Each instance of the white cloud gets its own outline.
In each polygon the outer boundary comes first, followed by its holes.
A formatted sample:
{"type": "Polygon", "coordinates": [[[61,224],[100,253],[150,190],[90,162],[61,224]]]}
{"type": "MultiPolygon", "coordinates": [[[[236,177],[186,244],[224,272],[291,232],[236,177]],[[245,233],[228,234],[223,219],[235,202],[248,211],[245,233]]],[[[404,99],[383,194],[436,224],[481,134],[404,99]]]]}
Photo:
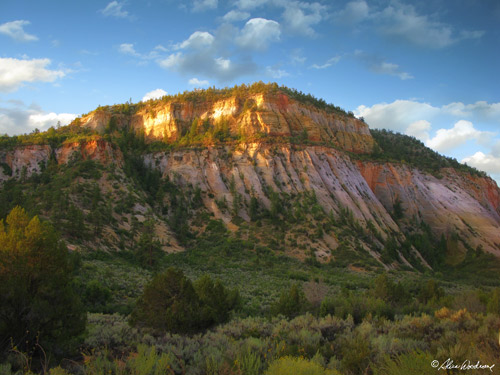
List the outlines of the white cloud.
{"type": "Polygon", "coordinates": [[[99,12],[105,16],[109,16],[119,18],[129,18],[129,13],[125,10],[122,9],[123,5],[124,4],[117,1],[113,1],[109,3],[108,3],[106,7],[99,12]]]}
{"type": "Polygon", "coordinates": [[[181,52],[177,52],[168,56],[168,57],[164,59],[159,61],[159,65],[164,68],[173,68],[181,64],[183,60],[183,56],[181,52]]]}
{"type": "Polygon", "coordinates": [[[353,25],[358,23],[366,19],[369,15],[369,7],[367,3],[363,0],[359,0],[353,1],[347,3],[343,9],[335,14],[335,19],[338,23],[345,24],[349,24],[353,25]]]}
{"type": "Polygon", "coordinates": [[[279,23],[275,21],[262,18],[254,18],[247,21],[247,22],[242,30],[240,35],[236,38],[236,42],[240,47],[257,50],[263,50],[267,48],[270,43],[279,41],[281,32],[279,23]]]}
{"type": "Polygon", "coordinates": [[[303,7],[305,3],[293,2],[289,6],[285,7],[283,17],[288,29],[294,33],[310,36],[314,36],[315,32],[312,26],[318,24],[322,19],[321,11],[323,7],[318,5],[314,7],[311,3],[309,9],[309,13],[303,7]]]}
{"type": "Polygon", "coordinates": [[[412,123],[408,126],[405,132],[406,135],[412,136],[420,140],[426,142],[429,138],[429,132],[431,129],[431,124],[429,121],[425,120],[420,120],[412,123]]]}
{"type": "Polygon", "coordinates": [[[211,9],[216,9],[218,5],[218,0],[194,0],[193,5],[193,12],[199,12],[211,9]]]}
{"type": "Polygon", "coordinates": [[[152,99],[158,99],[168,94],[167,93],[165,90],[164,90],[159,88],[146,93],[142,99],[143,102],[145,102],[152,99]]]}
{"type": "Polygon", "coordinates": [[[440,109],[429,104],[406,100],[397,100],[391,103],[380,103],[369,107],[362,105],[357,108],[355,112],[356,116],[363,117],[370,127],[382,129],[388,129],[404,133],[412,123],[422,120],[429,119],[439,114],[440,109]]]}
{"type": "Polygon", "coordinates": [[[483,119],[489,119],[493,120],[500,121],[500,102],[496,103],[489,103],[485,101],[478,101],[471,104],[465,104],[461,102],[454,102],[449,104],[442,107],[444,112],[453,115],[453,116],[468,117],[476,115],[483,119]]]}
{"type": "Polygon", "coordinates": [[[391,63],[385,62],[383,62],[379,64],[373,64],[370,68],[375,72],[381,74],[385,74],[395,76],[403,80],[413,79],[414,77],[410,74],[406,72],[401,71],[398,64],[391,63]]]}
{"type": "Polygon", "coordinates": [[[332,66],[332,65],[336,64],[340,61],[341,57],[340,56],[336,56],[332,58],[331,58],[321,65],[315,64],[311,65],[311,68],[318,69],[318,70],[325,69],[332,66]]]}
{"type": "Polygon", "coordinates": [[[73,119],[77,117],[75,114],[63,113],[46,112],[36,105],[27,106],[21,101],[11,101],[0,104],[0,133],[5,134],[14,135],[18,134],[29,133],[36,128],[40,130],[45,130],[52,126],[56,126],[59,122],[62,126],[70,123],[73,119]]]}
{"type": "Polygon", "coordinates": [[[237,0],[236,2],[236,6],[241,9],[246,9],[251,10],[261,6],[267,3],[271,3],[273,1],[267,0],[237,0]]]}
{"type": "Polygon", "coordinates": [[[213,44],[214,40],[214,36],[207,32],[203,32],[197,31],[191,34],[189,38],[181,43],[174,48],[179,49],[184,49],[188,48],[199,49],[209,47],[213,44]]]}
{"type": "Polygon", "coordinates": [[[270,66],[267,66],[266,69],[266,73],[274,79],[281,79],[281,78],[289,76],[290,74],[284,70],[282,70],[278,68],[270,66]]]}
{"type": "Polygon", "coordinates": [[[134,46],[133,44],[128,43],[124,43],[119,46],[119,52],[125,54],[133,56],[138,57],[141,55],[135,51],[134,46]]]}
{"type": "Polygon", "coordinates": [[[462,163],[466,163],[467,165],[472,166],[478,169],[486,172],[493,175],[500,175],[500,157],[492,154],[485,154],[479,151],[474,154],[474,155],[467,157],[462,160],[462,163]]]}
{"type": "Polygon", "coordinates": [[[4,58],[0,58],[0,92],[8,92],[17,90],[24,82],[34,82],[38,81],[45,82],[52,82],[65,76],[65,72],[61,70],[50,70],[46,67],[51,64],[51,59],[34,59],[30,60],[26,59],[4,58]]]}
{"type": "Polygon", "coordinates": [[[24,20],[17,20],[15,21],[7,22],[1,25],[0,26],[0,33],[8,36],[12,38],[17,41],[22,42],[36,41],[39,39],[35,35],[29,34],[24,31],[23,27],[29,25],[31,22],[24,20]]]}
{"type": "Polygon", "coordinates": [[[249,18],[250,17],[250,13],[242,11],[232,10],[231,10],[223,16],[223,20],[226,22],[232,22],[243,21],[249,18]]]}
{"type": "Polygon", "coordinates": [[[315,36],[316,32],[312,27],[328,17],[327,11],[327,7],[318,2],[311,2],[291,0],[239,0],[234,3],[238,9],[243,11],[250,10],[265,6],[269,8],[273,7],[284,10],[282,16],[286,30],[291,33],[309,36],[315,36]]]}
{"type": "Polygon", "coordinates": [[[192,78],[187,82],[191,85],[199,87],[205,87],[209,86],[209,81],[207,80],[199,80],[199,79],[195,77],[193,78],[192,78]]]}
{"type": "Polygon", "coordinates": [[[475,140],[481,143],[487,143],[488,141],[494,134],[484,131],[480,131],[474,128],[474,126],[470,121],[460,120],[454,124],[453,128],[449,129],[441,129],[437,130],[436,134],[433,138],[429,139],[426,143],[427,146],[439,152],[445,152],[464,144],[470,140],[475,140]]]}
{"type": "Polygon", "coordinates": [[[74,114],[65,113],[61,113],[57,114],[57,113],[52,112],[50,113],[34,113],[29,115],[28,122],[30,127],[41,129],[46,129],[59,123],[62,125],[68,124],[78,116],[74,114]]]}
{"type": "Polygon", "coordinates": [[[383,34],[390,36],[397,37],[414,44],[429,48],[441,48],[449,46],[465,39],[478,38],[483,35],[483,31],[464,31],[458,34],[455,31],[450,25],[437,21],[425,15],[418,15],[413,5],[408,5],[395,1],[380,12],[372,14],[372,17],[383,34]]]}

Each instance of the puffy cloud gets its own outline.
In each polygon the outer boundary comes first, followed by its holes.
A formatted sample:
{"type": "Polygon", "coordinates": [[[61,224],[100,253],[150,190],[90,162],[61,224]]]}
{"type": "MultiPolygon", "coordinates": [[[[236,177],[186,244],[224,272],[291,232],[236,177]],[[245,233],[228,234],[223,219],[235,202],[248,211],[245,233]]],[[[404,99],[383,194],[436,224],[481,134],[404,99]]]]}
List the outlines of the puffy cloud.
{"type": "Polygon", "coordinates": [[[493,175],[497,175],[497,183],[500,182],[500,180],[498,177],[500,177],[500,157],[492,154],[485,154],[479,151],[474,154],[474,155],[464,158],[462,162],[493,175]]]}
{"type": "Polygon", "coordinates": [[[364,64],[370,70],[375,73],[389,75],[398,77],[402,80],[413,79],[414,77],[409,73],[401,71],[401,70],[398,64],[390,63],[385,61],[380,57],[376,55],[366,53],[360,50],[356,50],[353,56],[364,64]]]}
{"type": "Polygon", "coordinates": [[[77,117],[75,114],[63,113],[48,113],[44,111],[39,107],[35,105],[27,106],[21,101],[12,100],[1,104],[0,105],[0,133],[5,134],[13,135],[32,132],[36,127],[40,130],[44,130],[52,126],[56,126],[59,122],[62,126],[70,123],[73,119],[77,117]]]}
{"type": "Polygon", "coordinates": [[[226,22],[232,22],[243,21],[249,18],[250,17],[250,13],[242,11],[232,10],[231,10],[223,16],[223,20],[226,22]]]}
{"type": "Polygon", "coordinates": [[[291,0],[238,0],[235,4],[239,10],[252,10],[264,6],[273,7],[284,10],[282,16],[286,30],[291,33],[309,36],[315,36],[316,33],[313,26],[321,22],[327,15],[327,7],[318,2],[311,2],[291,0]]]}
{"type": "Polygon", "coordinates": [[[51,112],[49,113],[33,113],[29,115],[28,123],[30,127],[34,127],[40,129],[46,129],[57,124],[64,125],[68,124],[78,116],[76,114],[62,113],[58,113],[51,112]]]}
{"type": "Polygon", "coordinates": [[[159,88],[146,93],[142,99],[143,102],[145,102],[152,99],[158,99],[168,94],[167,93],[165,90],[164,90],[159,88]]]}
{"type": "Polygon", "coordinates": [[[380,31],[387,36],[397,37],[414,44],[430,48],[441,48],[449,46],[465,39],[479,38],[483,35],[483,31],[462,31],[458,35],[450,25],[437,21],[425,15],[419,15],[416,11],[413,5],[407,5],[396,1],[381,11],[373,14],[372,17],[379,27],[380,31]]]}
{"type": "Polygon", "coordinates": [[[168,56],[168,57],[164,59],[159,61],[159,65],[164,68],[173,68],[180,65],[184,61],[183,56],[181,52],[177,52],[168,56]]]}
{"type": "Polygon", "coordinates": [[[333,65],[337,64],[340,61],[341,57],[339,56],[335,56],[326,61],[325,63],[321,65],[315,64],[311,65],[311,68],[321,70],[321,69],[325,69],[332,66],[333,65]]]}
{"type": "Polygon", "coordinates": [[[65,76],[65,72],[61,70],[50,70],[46,67],[51,64],[51,59],[34,59],[30,60],[26,59],[4,58],[0,58],[0,92],[8,92],[17,90],[24,82],[34,82],[38,81],[45,82],[52,82],[65,76]]]}
{"type": "Polygon", "coordinates": [[[265,50],[271,42],[279,41],[281,32],[279,23],[275,21],[262,18],[254,18],[249,20],[241,31],[240,35],[236,38],[236,42],[240,47],[257,50],[265,50]]]}
{"type": "Polygon", "coordinates": [[[369,15],[369,7],[365,0],[355,0],[347,3],[343,9],[335,14],[335,18],[337,22],[344,24],[350,24],[354,25],[366,19],[369,15]]]}
{"type": "Polygon", "coordinates": [[[213,44],[214,38],[212,34],[205,32],[197,31],[191,34],[189,38],[178,45],[176,45],[176,49],[184,49],[188,48],[199,49],[209,47],[213,44]]]}
{"type": "Polygon", "coordinates": [[[125,54],[133,56],[138,57],[141,55],[135,51],[134,46],[133,44],[125,43],[124,43],[119,46],[119,52],[125,54]]]}
{"type": "Polygon", "coordinates": [[[129,18],[129,13],[126,11],[122,9],[123,5],[124,4],[117,1],[113,1],[109,3],[108,3],[106,7],[99,12],[105,16],[109,16],[119,18],[129,18]]]}
{"type": "Polygon", "coordinates": [[[199,80],[199,79],[195,77],[193,78],[192,78],[187,82],[191,85],[199,87],[205,87],[209,86],[209,81],[207,80],[199,80]]]}
{"type": "Polygon", "coordinates": [[[215,47],[187,48],[187,46],[181,51],[171,54],[165,58],[158,60],[158,64],[163,68],[179,72],[183,74],[195,75],[202,75],[208,77],[213,77],[221,82],[226,82],[232,80],[237,77],[255,72],[257,67],[252,61],[243,59],[239,61],[234,61],[228,58],[223,57],[219,55],[222,51],[215,47]]]}
{"type": "Polygon", "coordinates": [[[483,119],[490,119],[498,121],[500,120],[500,102],[496,103],[488,103],[485,101],[478,101],[471,104],[465,104],[461,102],[454,102],[444,106],[442,108],[444,112],[455,116],[468,117],[476,115],[483,119]]]}
{"type": "Polygon", "coordinates": [[[407,100],[397,100],[391,103],[380,103],[369,107],[362,105],[357,108],[355,112],[356,116],[363,117],[370,127],[382,129],[388,129],[404,133],[412,123],[425,119],[429,119],[439,114],[440,109],[432,106],[430,104],[407,100]]]}
{"type": "Polygon", "coordinates": [[[310,36],[314,36],[315,32],[312,26],[318,24],[322,20],[322,16],[321,11],[324,8],[321,6],[309,7],[309,11],[303,8],[304,3],[292,2],[291,6],[287,6],[284,11],[283,17],[288,29],[292,32],[296,34],[300,34],[310,36]]]}
{"type": "Polygon", "coordinates": [[[193,3],[193,12],[199,12],[211,9],[216,9],[218,5],[218,0],[195,0],[193,3]]]}
{"type": "Polygon", "coordinates": [[[420,120],[414,122],[409,125],[405,131],[405,134],[412,136],[422,141],[427,141],[429,138],[429,132],[431,129],[431,124],[429,121],[425,120],[420,120]]]}
{"type": "Polygon", "coordinates": [[[254,9],[268,3],[272,3],[274,1],[270,0],[237,0],[236,2],[236,6],[241,9],[247,9],[249,10],[254,9]]]}
{"type": "Polygon", "coordinates": [[[0,33],[8,36],[12,38],[17,41],[22,42],[36,41],[39,39],[35,35],[29,34],[24,31],[23,27],[29,25],[31,22],[24,20],[17,20],[15,21],[7,22],[1,25],[0,26],[0,33]]]}
{"type": "Polygon", "coordinates": [[[474,128],[474,126],[470,121],[460,120],[454,124],[453,128],[449,129],[441,129],[437,130],[436,135],[427,141],[426,145],[440,152],[445,152],[464,144],[469,140],[475,140],[481,143],[486,143],[493,135],[492,133],[478,130],[474,128]]]}

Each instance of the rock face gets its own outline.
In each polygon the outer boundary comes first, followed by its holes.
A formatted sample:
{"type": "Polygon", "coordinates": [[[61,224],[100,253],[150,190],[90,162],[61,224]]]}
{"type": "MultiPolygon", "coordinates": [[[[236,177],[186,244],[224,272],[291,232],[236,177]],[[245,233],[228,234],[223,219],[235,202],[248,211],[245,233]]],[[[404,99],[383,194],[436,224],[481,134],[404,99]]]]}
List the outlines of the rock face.
{"type": "MultiPolygon", "coordinates": [[[[144,154],[144,163],[181,186],[200,188],[204,208],[233,228],[235,215],[248,222],[250,218],[250,201],[255,198],[263,208],[271,208],[270,191],[294,198],[313,191],[319,205],[326,214],[338,218],[347,208],[358,226],[377,234],[371,241],[380,249],[389,235],[403,241],[405,230],[421,221],[427,223],[436,235],[459,236],[463,242],[475,248],[479,246],[500,257],[500,190],[494,181],[486,177],[478,177],[450,169],[442,169],[439,178],[404,164],[367,161],[376,144],[366,124],[348,115],[303,104],[280,92],[272,94],[257,94],[198,102],[185,100],[176,102],[161,100],[144,104],[130,114],[98,110],[82,118],[79,124],[99,132],[125,127],[142,132],[151,140],[175,141],[180,139],[189,131],[194,121],[209,128],[224,125],[231,136],[230,142],[223,144],[208,143],[196,149],[184,147],[172,151],[144,154]],[[396,222],[393,218],[395,204],[401,205],[404,218],[396,222]],[[231,210],[221,208],[220,201],[237,208],[231,210]],[[290,137],[298,139],[306,145],[291,144],[290,137]],[[365,154],[363,158],[353,157],[353,153],[365,154]],[[259,136],[266,136],[265,141],[258,141],[259,136]],[[233,205],[235,198],[240,202],[233,205]]],[[[119,169],[123,164],[123,156],[116,145],[98,137],[85,142],[67,143],[53,151],[49,145],[31,145],[0,152],[0,181],[40,172],[52,156],[59,164],[67,163],[74,157],[99,161],[105,164],[114,163],[119,169]]],[[[316,255],[324,260],[332,256],[342,240],[331,233],[324,233],[315,243],[316,255]]],[[[380,261],[380,255],[362,239],[360,246],[380,261]]]]}
{"type": "Polygon", "coordinates": [[[444,176],[440,179],[403,165],[385,164],[377,164],[370,162],[358,162],[358,167],[374,194],[387,211],[392,212],[395,203],[399,200],[406,216],[411,218],[415,217],[431,226],[436,233],[448,235],[458,234],[474,247],[481,245],[488,251],[500,256],[500,211],[499,190],[495,182],[489,178],[460,174],[452,169],[442,170],[444,176]]]}
{"type": "Polygon", "coordinates": [[[374,143],[367,125],[358,119],[339,113],[330,113],[310,105],[305,105],[294,100],[282,93],[277,94],[255,94],[242,99],[235,97],[214,101],[206,101],[199,103],[186,101],[182,102],[162,101],[147,104],[133,115],[128,116],[101,111],[96,111],[81,119],[83,126],[99,131],[104,130],[111,120],[118,126],[129,125],[134,129],[142,131],[148,138],[173,141],[179,139],[189,130],[193,120],[207,121],[212,127],[224,122],[228,124],[230,135],[237,136],[254,137],[259,135],[281,137],[304,136],[311,141],[327,143],[344,150],[359,153],[368,153],[372,151],[374,143]]]}
{"type": "MultiPolygon", "coordinates": [[[[234,198],[230,186],[232,180],[238,193],[247,205],[241,208],[238,214],[248,221],[248,204],[253,195],[266,207],[270,208],[269,189],[293,196],[308,191],[314,191],[321,206],[328,214],[331,210],[337,216],[342,208],[349,208],[357,222],[363,227],[370,221],[383,238],[390,234],[403,237],[402,228],[391,217],[395,203],[399,200],[403,209],[406,223],[411,223],[415,218],[429,224],[435,233],[449,235],[458,234],[474,247],[481,245],[487,251],[500,256],[500,218],[499,189],[490,178],[475,178],[458,174],[453,170],[447,170],[444,177],[440,179],[428,174],[401,165],[354,161],[342,152],[327,147],[306,147],[296,150],[288,146],[273,146],[258,144],[245,144],[231,151],[225,148],[209,148],[200,152],[190,151],[177,151],[169,153],[158,153],[146,156],[146,165],[160,169],[164,176],[181,184],[199,187],[204,194],[204,204],[215,216],[227,222],[231,221],[231,214],[221,211],[215,202],[224,200],[231,204],[234,198]]],[[[323,241],[328,253],[335,248],[323,241]]]]}
{"type": "Polygon", "coordinates": [[[61,147],[54,149],[48,145],[34,145],[20,146],[10,150],[0,151],[0,183],[11,178],[29,177],[34,174],[40,173],[43,167],[46,166],[52,155],[59,164],[65,164],[75,157],[98,161],[103,164],[114,163],[118,166],[123,165],[123,156],[117,147],[102,139],[98,138],[93,140],[82,142],[65,143],[61,147]]]}

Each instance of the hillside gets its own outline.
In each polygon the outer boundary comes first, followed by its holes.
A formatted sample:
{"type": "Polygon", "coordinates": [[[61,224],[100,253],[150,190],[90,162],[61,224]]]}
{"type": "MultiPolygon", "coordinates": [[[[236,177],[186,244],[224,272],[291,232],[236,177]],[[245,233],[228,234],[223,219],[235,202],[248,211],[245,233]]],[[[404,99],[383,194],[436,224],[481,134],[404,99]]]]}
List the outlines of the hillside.
{"type": "Polygon", "coordinates": [[[462,362],[469,358],[495,363],[500,325],[500,189],[487,175],[434,152],[415,139],[386,131],[376,131],[343,109],[291,89],[259,83],[250,86],[189,92],[143,103],[101,107],[65,126],[21,136],[0,137],[0,219],[0,242],[8,250],[0,251],[1,298],[0,327],[5,337],[16,336],[7,319],[23,315],[17,340],[0,338],[0,373],[13,374],[30,369],[36,373],[87,374],[273,374],[272,369],[281,366],[310,368],[313,374],[383,374],[391,367],[394,375],[427,372],[434,357],[442,363],[453,351],[462,362]],[[60,246],[59,262],[67,255],[66,276],[70,304],[56,303],[62,281],[37,264],[50,253],[59,233],[67,246],[60,246]],[[47,311],[56,317],[53,331],[25,340],[25,335],[39,318],[43,326],[47,311]],[[79,312],[80,336],[65,337],[61,324],[70,327],[79,312]],[[31,303],[31,294],[44,294],[46,301],[31,303]],[[69,305],[76,315],[58,320],[69,305]],[[41,239],[31,240],[38,234],[50,243],[40,252],[41,239]],[[42,312],[37,316],[24,307],[33,305],[42,312]],[[78,349],[71,353],[65,342],[72,342],[78,349]],[[51,345],[47,361],[44,344],[51,345]]]}
{"type": "Polygon", "coordinates": [[[112,250],[133,248],[138,240],[137,228],[147,222],[152,224],[164,251],[177,251],[206,226],[199,220],[200,214],[221,220],[230,231],[252,242],[300,259],[311,258],[321,262],[334,261],[348,254],[352,259],[372,257],[371,266],[425,268],[446,259],[455,262],[463,258],[467,250],[479,248],[500,257],[500,190],[490,178],[472,169],[440,156],[412,138],[386,132],[370,131],[367,125],[340,109],[313,97],[274,85],[255,84],[221,90],[211,89],[166,97],[145,103],[101,107],[67,126],[42,133],[2,139],[0,180],[5,181],[2,193],[3,215],[15,204],[22,204],[25,196],[29,196],[29,210],[51,219],[70,209],[78,213],[85,229],[96,227],[95,208],[103,206],[98,230],[106,234],[97,242],[81,243],[63,229],[71,245],[112,250]],[[414,238],[429,237],[439,239],[442,235],[450,243],[444,255],[436,248],[427,248],[414,238]],[[63,194],[53,200],[66,209],[49,207],[41,180],[51,194],[63,194]],[[387,249],[388,239],[395,240],[397,249],[387,249]],[[12,189],[21,195],[12,200],[12,189]],[[179,201],[193,208],[178,207],[179,201]],[[88,201],[91,194],[98,198],[88,201]]]}

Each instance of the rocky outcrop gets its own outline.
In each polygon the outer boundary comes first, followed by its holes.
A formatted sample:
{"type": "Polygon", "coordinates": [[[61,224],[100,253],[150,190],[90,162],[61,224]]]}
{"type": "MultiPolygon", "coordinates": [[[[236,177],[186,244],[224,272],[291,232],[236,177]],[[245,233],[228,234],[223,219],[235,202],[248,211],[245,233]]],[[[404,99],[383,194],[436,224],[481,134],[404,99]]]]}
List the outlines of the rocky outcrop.
{"type": "Polygon", "coordinates": [[[46,166],[52,155],[59,164],[65,164],[75,157],[85,160],[94,160],[104,164],[114,163],[118,166],[123,165],[123,156],[118,148],[111,143],[99,138],[86,141],[65,143],[61,147],[54,149],[48,145],[31,145],[19,146],[13,149],[0,151],[0,183],[6,180],[13,178],[18,179],[22,177],[30,177],[31,175],[40,173],[45,165],[46,166]]]}
{"type": "Polygon", "coordinates": [[[441,179],[404,165],[387,163],[358,162],[357,166],[378,200],[388,212],[393,212],[395,203],[399,200],[407,222],[422,220],[430,226],[435,233],[448,235],[457,234],[475,248],[480,245],[486,250],[500,257],[500,206],[499,195],[500,191],[492,179],[484,177],[473,177],[467,174],[461,174],[452,169],[443,169],[441,179]]]}
{"type": "Polygon", "coordinates": [[[190,101],[176,102],[162,100],[145,104],[133,115],[114,114],[100,110],[96,111],[81,119],[81,125],[101,132],[113,121],[116,126],[128,125],[137,131],[142,131],[148,138],[172,141],[180,139],[190,128],[193,120],[207,121],[209,126],[213,127],[225,122],[229,128],[230,134],[235,137],[255,138],[260,136],[277,137],[303,137],[313,142],[319,142],[337,147],[343,150],[359,153],[371,153],[374,143],[370,134],[368,126],[356,118],[339,113],[321,110],[311,105],[306,105],[291,99],[283,93],[276,94],[256,94],[243,98],[233,97],[215,101],[194,102],[190,101]]]}
{"type": "Polygon", "coordinates": [[[7,151],[0,151],[0,178],[0,182],[7,179],[13,178],[28,177],[34,174],[39,173],[50,157],[51,151],[51,147],[47,145],[28,145],[26,146],[20,147],[7,151]]]}

